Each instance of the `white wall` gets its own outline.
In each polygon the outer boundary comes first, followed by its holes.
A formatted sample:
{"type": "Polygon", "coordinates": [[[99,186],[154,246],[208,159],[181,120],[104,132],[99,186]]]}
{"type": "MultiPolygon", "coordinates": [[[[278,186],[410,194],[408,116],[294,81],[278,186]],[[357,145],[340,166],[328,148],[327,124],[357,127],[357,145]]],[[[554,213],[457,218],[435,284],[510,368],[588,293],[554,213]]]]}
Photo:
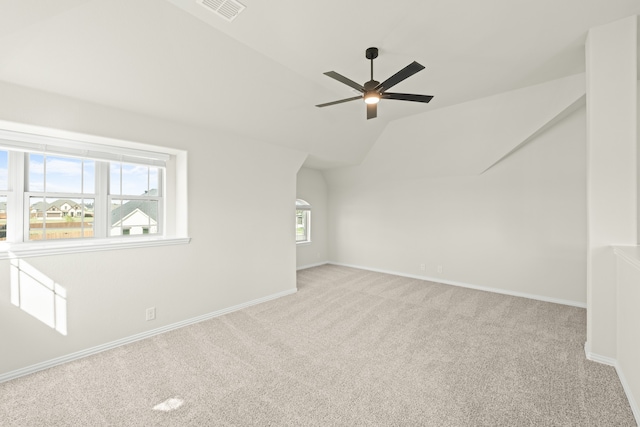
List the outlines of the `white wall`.
{"type": "Polygon", "coordinates": [[[587,269],[587,341],[585,351],[589,359],[615,366],[625,390],[636,419],[640,422],[640,371],[638,367],[640,348],[638,305],[640,300],[639,275],[638,226],[638,125],[640,121],[637,60],[638,50],[638,16],[632,16],[605,25],[590,29],[586,43],[588,108],[587,117],[587,174],[588,258],[587,269]],[[613,249],[611,245],[624,246],[613,249]]]}
{"type": "Polygon", "coordinates": [[[187,245],[29,258],[24,260],[67,289],[68,336],[62,335],[10,303],[9,261],[0,261],[0,375],[75,352],[263,297],[295,289],[295,240],[293,231],[292,209],[296,196],[295,177],[305,157],[302,153],[228,135],[194,128],[7,84],[0,82],[0,119],[166,146],[188,150],[189,230],[192,241],[187,245]],[[146,307],[157,307],[157,320],[145,322],[146,307]]]}
{"type": "Polygon", "coordinates": [[[297,186],[296,190],[297,198],[305,200],[312,206],[311,215],[311,243],[298,244],[296,250],[296,267],[299,269],[314,265],[323,264],[328,261],[328,194],[327,185],[321,171],[304,167],[299,170],[297,177],[297,186]]]}
{"type": "Polygon", "coordinates": [[[588,144],[587,189],[588,235],[588,261],[587,288],[588,292],[587,351],[603,357],[616,358],[616,293],[614,284],[615,270],[615,260],[610,245],[635,245],[637,241],[637,165],[637,62],[637,17],[633,16],[605,25],[590,29],[586,43],[588,114],[587,126],[588,144]]]}
{"type": "Polygon", "coordinates": [[[586,259],[585,108],[580,108],[545,130],[537,133],[584,94],[584,75],[558,81],[434,111],[394,122],[392,131],[384,133],[361,166],[327,171],[325,175],[329,186],[330,256],[333,262],[496,289],[580,305],[586,302],[586,259]],[[524,141],[525,145],[484,173],[484,168],[524,141]]]}
{"type": "Polygon", "coordinates": [[[640,327],[640,311],[637,306],[640,301],[640,247],[619,247],[615,248],[616,258],[616,291],[617,295],[616,314],[616,333],[617,339],[616,352],[617,358],[615,365],[637,421],[640,421],[640,362],[640,327]]]}

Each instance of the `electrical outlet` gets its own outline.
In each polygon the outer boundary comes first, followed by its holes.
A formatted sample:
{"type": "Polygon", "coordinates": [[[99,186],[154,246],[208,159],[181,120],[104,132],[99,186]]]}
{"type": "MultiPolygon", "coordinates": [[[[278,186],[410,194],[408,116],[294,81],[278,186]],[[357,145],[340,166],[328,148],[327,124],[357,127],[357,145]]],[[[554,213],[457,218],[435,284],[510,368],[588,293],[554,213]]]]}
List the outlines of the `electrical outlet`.
{"type": "Polygon", "coordinates": [[[151,307],[146,309],[146,321],[150,321],[155,319],[156,317],[156,312],[155,307],[151,307]]]}
{"type": "Polygon", "coordinates": [[[423,262],[421,265],[420,263],[420,269],[421,271],[425,271],[426,270],[426,266],[423,262]]]}
{"type": "Polygon", "coordinates": [[[437,270],[437,271],[439,274],[443,273],[443,267],[442,265],[438,265],[437,270]]]}

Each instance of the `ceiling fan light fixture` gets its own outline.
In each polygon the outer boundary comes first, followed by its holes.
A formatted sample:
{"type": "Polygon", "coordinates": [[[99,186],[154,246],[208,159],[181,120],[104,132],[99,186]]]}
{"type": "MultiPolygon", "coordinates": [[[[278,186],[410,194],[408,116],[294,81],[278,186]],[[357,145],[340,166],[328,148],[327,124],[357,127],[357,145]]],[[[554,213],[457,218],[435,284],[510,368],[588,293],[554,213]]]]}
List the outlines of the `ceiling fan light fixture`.
{"type": "Polygon", "coordinates": [[[373,61],[378,55],[378,48],[372,47],[366,50],[366,58],[371,61],[371,79],[362,85],[334,71],[325,72],[324,74],[350,87],[362,95],[335,101],[316,105],[316,107],[324,107],[353,101],[363,99],[367,105],[367,120],[372,119],[377,117],[377,105],[383,96],[386,99],[428,103],[434,97],[429,95],[421,95],[401,93],[395,93],[387,92],[387,90],[425,68],[425,67],[415,61],[399,71],[381,83],[373,79],[373,61]]]}
{"type": "Polygon", "coordinates": [[[365,103],[370,104],[377,104],[380,100],[380,94],[376,92],[370,92],[366,94],[365,93],[364,99],[365,103]]]}

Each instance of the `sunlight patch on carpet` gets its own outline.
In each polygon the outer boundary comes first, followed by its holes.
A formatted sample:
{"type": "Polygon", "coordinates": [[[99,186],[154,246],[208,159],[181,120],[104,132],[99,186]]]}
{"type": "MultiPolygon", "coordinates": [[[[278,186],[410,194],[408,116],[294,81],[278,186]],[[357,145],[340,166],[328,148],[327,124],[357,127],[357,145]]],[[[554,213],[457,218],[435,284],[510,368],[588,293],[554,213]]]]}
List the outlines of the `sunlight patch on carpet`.
{"type": "Polygon", "coordinates": [[[184,401],[180,398],[174,397],[175,398],[170,398],[154,406],[153,409],[154,410],[166,412],[172,411],[177,409],[183,405],[184,401]]]}

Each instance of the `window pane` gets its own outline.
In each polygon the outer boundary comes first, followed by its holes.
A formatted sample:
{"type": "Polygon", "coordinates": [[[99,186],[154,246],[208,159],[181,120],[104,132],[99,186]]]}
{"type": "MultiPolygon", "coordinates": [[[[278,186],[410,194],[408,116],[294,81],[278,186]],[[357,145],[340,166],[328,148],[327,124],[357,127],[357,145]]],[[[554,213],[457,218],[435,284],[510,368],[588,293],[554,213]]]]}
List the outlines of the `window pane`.
{"type": "Polygon", "coordinates": [[[115,195],[121,195],[120,186],[120,179],[121,163],[110,163],[110,194],[115,195]]]}
{"type": "Polygon", "coordinates": [[[29,154],[29,186],[28,184],[29,191],[44,191],[44,155],[38,154],[29,154]]]}
{"type": "Polygon", "coordinates": [[[158,227],[158,211],[159,213],[158,201],[144,201],[141,206],[140,209],[143,215],[141,223],[140,222],[141,227],[140,234],[156,234],[159,232],[158,227]],[[147,225],[143,224],[146,216],[147,225]]]}
{"type": "Polygon", "coordinates": [[[7,214],[7,196],[0,196],[0,241],[6,240],[6,234],[7,214]]]}
{"type": "Polygon", "coordinates": [[[151,194],[154,195],[158,195],[157,189],[158,191],[159,189],[159,169],[157,168],[149,168],[149,189],[151,194]],[[152,191],[156,189],[155,193],[152,191]]]}
{"type": "Polygon", "coordinates": [[[50,202],[50,206],[55,206],[58,211],[60,211],[60,215],[54,215],[52,219],[46,218],[46,226],[47,230],[46,239],[55,239],[78,238],[83,237],[83,227],[82,214],[83,208],[81,199],[62,199],[50,202]]]}
{"type": "Polygon", "coordinates": [[[115,236],[122,235],[122,228],[121,224],[122,214],[122,200],[113,200],[111,205],[110,216],[110,221],[109,236],[115,236]]]}
{"type": "Polygon", "coordinates": [[[93,227],[94,221],[94,212],[93,207],[95,204],[95,199],[83,199],[83,209],[81,214],[82,222],[82,237],[94,237],[94,231],[93,227]]]}
{"type": "Polygon", "coordinates": [[[117,200],[112,205],[110,231],[110,236],[125,235],[131,235],[154,234],[158,234],[158,201],[152,200],[117,200]]]}
{"type": "MultiPolygon", "coordinates": [[[[93,237],[93,218],[87,219],[83,217],[86,208],[83,204],[83,199],[48,199],[41,197],[30,197],[30,204],[29,240],[72,239],[70,238],[93,237]]],[[[88,199],[93,205],[94,199],[88,199]]]]}
{"type": "Polygon", "coordinates": [[[28,170],[29,172],[29,191],[36,192],[82,193],[83,189],[83,178],[87,181],[85,185],[85,189],[92,194],[95,190],[95,162],[91,160],[84,160],[79,159],[55,156],[50,156],[39,154],[29,154],[28,170]],[[83,173],[83,162],[85,167],[83,173]]]}
{"type": "Polygon", "coordinates": [[[125,164],[122,164],[122,195],[144,195],[148,192],[149,186],[149,167],[145,166],[125,164]]]}
{"type": "Polygon", "coordinates": [[[91,160],[83,160],[83,184],[82,193],[95,193],[95,161],[91,160]]]}
{"type": "Polygon", "coordinates": [[[43,239],[45,223],[45,213],[47,209],[45,199],[40,197],[31,197],[29,201],[30,210],[29,231],[29,240],[41,240],[43,239]]]}
{"type": "Polygon", "coordinates": [[[8,151],[0,151],[0,190],[8,190],[8,151]]]}
{"type": "Polygon", "coordinates": [[[82,193],[82,159],[67,158],[54,156],[46,156],[46,163],[45,192],[75,193],[82,193]]]}
{"type": "Polygon", "coordinates": [[[308,241],[307,232],[307,227],[308,211],[304,210],[296,210],[296,242],[304,241],[308,241]]]}

